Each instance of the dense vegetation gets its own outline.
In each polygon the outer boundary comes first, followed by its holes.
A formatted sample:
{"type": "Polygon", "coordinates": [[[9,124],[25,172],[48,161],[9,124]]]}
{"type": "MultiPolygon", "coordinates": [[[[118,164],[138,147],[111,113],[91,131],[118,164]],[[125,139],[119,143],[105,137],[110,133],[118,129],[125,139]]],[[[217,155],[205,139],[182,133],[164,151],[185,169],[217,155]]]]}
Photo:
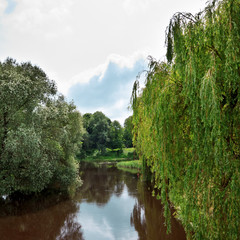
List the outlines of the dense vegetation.
{"type": "Polygon", "coordinates": [[[146,76],[145,87],[141,93],[138,88],[138,81],[134,83],[132,98],[134,133],[134,144],[146,170],[151,172],[154,180],[156,191],[165,206],[165,215],[169,220],[170,212],[169,200],[174,204],[178,217],[182,222],[187,233],[188,239],[239,239],[240,227],[240,95],[239,87],[240,83],[240,0],[227,0],[215,1],[209,3],[205,10],[195,15],[188,13],[177,13],[172,18],[166,32],[167,55],[168,63],[160,62],[150,59],[149,70],[146,76]]]}
{"type": "Polygon", "coordinates": [[[15,60],[9,59],[0,64],[0,195],[10,195],[16,193],[22,193],[26,194],[39,192],[46,188],[51,188],[58,189],[69,192],[73,191],[81,182],[78,172],[78,165],[75,159],[75,154],[80,150],[83,132],[82,117],[73,104],[65,101],[63,96],[57,95],[56,87],[54,82],[48,79],[46,75],[40,68],[29,63],[18,64],[15,60]]]}
{"type": "Polygon", "coordinates": [[[125,147],[130,148],[134,147],[133,146],[132,140],[133,138],[132,129],[133,131],[132,116],[129,116],[129,117],[125,119],[124,126],[123,140],[124,142],[125,147]]]}
{"type": "Polygon", "coordinates": [[[122,149],[124,146],[131,147],[132,145],[132,124],[131,117],[129,117],[125,120],[124,129],[119,122],[115,120],[111,121],[103,112],[98,111],[93,114],[89,113],[83,114],[83,125],[86,130],[83,137],[83,144],[82,148],[81,157],[100,155],[105,156],[107,152],[107,148],[115,151],[118,156],[122,153],[122,149]]]}
{"type": "Polygon", "coordinates": [[[14,60],[9,58],[4,62],[0,63],[0,196],[9,195],[38,193],[47,188],[52,189],[56,189],[72,193],[81,182],[78,170],[79,166],[75,156],[82,157],[94,153],[105,154],[107,147],[120,156],[124,142],[131,146],[131,124],[128,119],[124,129],[118,121],[112,121],[101,112],[96,112],[93,114],[87,113],[82,117],[73,103],[67,103],[62,95],[58,94],[55,84],[40,68],[29,63],[18,63],[14,60]]]}

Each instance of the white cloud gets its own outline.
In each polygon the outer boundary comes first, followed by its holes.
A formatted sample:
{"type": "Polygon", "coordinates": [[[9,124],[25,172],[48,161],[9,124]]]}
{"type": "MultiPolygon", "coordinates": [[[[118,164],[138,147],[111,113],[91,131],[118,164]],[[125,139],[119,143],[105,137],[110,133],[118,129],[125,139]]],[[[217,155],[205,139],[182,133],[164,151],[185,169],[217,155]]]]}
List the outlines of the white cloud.
{"type": "Polygon", "coordinates": [[[5,0],[1,0],[0,3],[0,15],[3,15],[5,10],[7,7],[7,1],[5,0]]]}
{"type": "Polygon", "coordinates": [[[102,218],[100,222],[96,220],[90,216],[88,216],[81,224],[87,234],[91,236],[91,234],[93,231],[95,235],[93,236],[99,235],[99,238],[103,239],[103,238],[107,240],[114,240],[114,236],[112,232],[112,230],[109,224],[105,218],[102,218]]]}
{"type": "Polygon", "coordinates": [[[112,62],[116,63],[119,67],[123,68],[124,67],[132,68],[136,62],[137,60],[141,59],[145,59],[147,57],[147,53],[143,51],[138,51],[133,54],[129,56],[123,56],[116,54],[111,54],[107,59],[107,63],[112,62]]]}
{"type": "Polygon", "coordinates": [[[63,89],[62,90],[66,92],[66,94],[69,87],[70,89],[71,85],[78,83],[88,83],[93,76],[100,76],[99,79],[102,79],[102,75],[103,76],[108,64],[108,62],[105,63],[100,65],[94,68],[88,69],[84,71],[79,73],[71,78],[70,81],[69,83],[68,81],[68,88],[67,86],[63,89]]]}
{"type": "Polygon", "coordinates": [[[118,120],[122,125],[124,121],[131,113],[128,109],[133,83],[136,79],[136,76],[147,67],[144,54],[137,53],[127,58],[117,55],[113,55],[109,56],[105,64],[84,74],[78,74],[73,80],[70,86],[67,96],[70,101],[72,98],[79,109],[81,113],[101,111],[112,120],[118,120]],[[84,81],[79,77],[89,77],[84,81]]]}
{"type": "MultiPolygon", "coordinates": [[[[119,72],[121,68],[131,69],[139,58],[145,59],[149,54],[158,59],[165,55],[164,45],[165,31],[171,17],[176,11],[190,11],[194,13],[204,6],[205,0],[184,0],[180,1],[174,0],[100,0],[90,0],[86,1],[72,0],[0,0],[0,60],[3,61],[9,56],[16,59],[18,62],[29,61],[39,66],[46,72],[49,77],[57,82],[58,88],[62,93],[67,94],[71,88],[77,84],[83,83],[88,84],[91,78],[98,75],[98,81],[101,82],[105,76],[109,65],[115,63],[118,67],[119,72]]],[[[107,110],[112,116],[114,111],[120,112],[120,105],[124,103],[120,101],[107,107],[113,111],[107,110]]],[[[131,91],[131,86],[126,91],[131,91]]],[[[124,95],[124,89],[120,92],[124,95]]],[[[84,107],[87,109],[89,104],[84,107]]]]}
{"type": "Polygon", "coordinates": [[[139,12],[146,12],[149,7],[155,2],[157,2],[157,0],[124,0],[124,1],[123,5],[125,10],[127,13],[127,14],[131,15],[135,14],[139,12]]]}
{"type": "Polygon", "coordinates": [[[71,32],[70,26],[66,25],[68,17],[69,19],[71,15],[71,8],[74,3],[70,0],[67,1],[63,0],[40,0],[16,0],[16,7],[13,14],[5,15],[2,20],[2,24],[8,29],[7,34],[9,34],[9,37],[16,34],[23,34],[27,37],[26,35],[40,36],[47,38],[51,34],[55,36],[62,35],[71,32]]]}
{"type": "MultiPolygon", "coordinates": [[[[124,125],[124,121],[131,115],[132,115],[132,111],[127,108],[128,105],[130,101],[130,99],[126,98],[121,98],[123,99],[119,99],[115,104],[114,102],[112,106],[104,107],[98,109],[95,111],[100,111],[102,112],[113,121],[113,120],[117,120],[122,126],[124,125]]],[[[93,112],[95,112],[94,110],[93,112]]]]}
{"type": "Polygon", "coordinates": [[[91,79],[91,78],[95,76],[99,76],[99,81],[101,81],[105,74],[108,67],[110,63],[114,63],[118,65],[118,67],[123,68],[125,67],[129,69],[129,68],[133,68],[135,63],[140,59],[146,59],[147,55],[147,53],[143,51],[143,52],[138,51],[133,54],[129,56],[121,56],[117,54],[113,54],[109,55],[104,63],[99,65],[94,68],[91,68],[81,72],[73,76],[69,81],[65,82],[59,82],[58,87],[59,91],[67,95],[68,93],[69,88],[73,85],[79,83],[88,83],[91,79]]]}

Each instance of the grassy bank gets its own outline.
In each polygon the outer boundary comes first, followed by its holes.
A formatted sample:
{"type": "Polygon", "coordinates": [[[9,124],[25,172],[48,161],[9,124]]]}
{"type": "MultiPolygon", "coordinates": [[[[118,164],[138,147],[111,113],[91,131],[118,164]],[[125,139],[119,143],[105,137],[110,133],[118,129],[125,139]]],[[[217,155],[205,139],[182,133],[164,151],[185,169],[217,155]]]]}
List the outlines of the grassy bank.
{"type": "Polygon", "coordinates": [[[108,164],[113,165],[111,164],[116,164],[117,168],[121,170],[133,173],[137,173],[141,172],[142,167],[142,163],[140,160],[136,160],[137,157],[135,153],[135,149],[133,148],[123,148],[122,150],[118,149],[110,150],[112,149],[106,149],[106,153],[104,155],[100,155],[100,153],[96,151],[91,155],[86,157],[85,159],[81,159],[81,161],[88,162],[90,162],[98,165],[101,164],[108,164]]]}
{"type": "Polygon", "coordinates": [[[134,153],[135,149],[133,148],[123,148],[122,150],[118,149],[110,150],[112,149],[106,149],[106,153],[103,155],[96,151],[91,155],[86,157],[86,158],[81,160],[81,161],[90,162],[119,162],[133,160],[135,157],[134,153]]]}
{"type": "Polygon", "coordinates": [[[134,160],[130,161],[122,162],[117,163],[117,167],[122,168],[138,169],[141,169],[142,168],[142,164],[140,160],[134,160]]]}
{"type": "Polygon", "coordinates": [[[141,172],[142,168],[142,162],[139,160],[131,160],[133,161],[118,162],[116,166],[117,166],[118,169],[130,172],[132,173],[136,173],[141,172]]]}

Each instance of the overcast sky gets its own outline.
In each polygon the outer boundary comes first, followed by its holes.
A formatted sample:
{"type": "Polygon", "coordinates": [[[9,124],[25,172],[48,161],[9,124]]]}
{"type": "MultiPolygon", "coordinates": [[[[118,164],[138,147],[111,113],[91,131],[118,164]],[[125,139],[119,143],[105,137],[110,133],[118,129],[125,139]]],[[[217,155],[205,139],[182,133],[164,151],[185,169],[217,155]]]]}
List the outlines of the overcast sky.
{"type": "Polygon", "coordinates": [[[0,0],[0,60],[4,61],[9,56],[20,62],[30,61],[44,70],[51,79],[55,80],[59,91],[65,95],[68,100],[73,100],[81,113],[102,111],[110,118],[122,122],[132,113],[127,110],[129,102],[133,83],[138,73],[147,68],[146,58],[150,55],[154,58],[164,60],[166,50],[164,46],[165,38],[165,31],[170,19],[175,12],[187,12],[196,13],[203,9],[207,0],[0,0]]]}

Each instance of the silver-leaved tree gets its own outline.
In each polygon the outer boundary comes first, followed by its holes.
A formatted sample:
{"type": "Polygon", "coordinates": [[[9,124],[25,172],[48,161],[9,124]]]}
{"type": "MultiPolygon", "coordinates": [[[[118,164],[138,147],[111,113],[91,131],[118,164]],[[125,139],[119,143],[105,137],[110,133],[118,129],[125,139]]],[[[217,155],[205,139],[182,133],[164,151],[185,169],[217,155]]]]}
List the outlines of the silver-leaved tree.
{"type": "Polygon", "coordinates": [[[71,103],[67,103],[62,96],[57,95],[57,90],[55,84],[40,68],[29,63],[24,63],[18,64],[14,59],[8,59],[0,65],[0,195],[9,195],[17,192],[26,193],[24,194],[39,192],[46,188],[57,188],[68,192],[74,189],[80,182],[78,175],[78,165],[74,157],[79,150],[81,145],[81,140],[83,131],[81,114],[77,111],[75,106],[71,103]]]}

